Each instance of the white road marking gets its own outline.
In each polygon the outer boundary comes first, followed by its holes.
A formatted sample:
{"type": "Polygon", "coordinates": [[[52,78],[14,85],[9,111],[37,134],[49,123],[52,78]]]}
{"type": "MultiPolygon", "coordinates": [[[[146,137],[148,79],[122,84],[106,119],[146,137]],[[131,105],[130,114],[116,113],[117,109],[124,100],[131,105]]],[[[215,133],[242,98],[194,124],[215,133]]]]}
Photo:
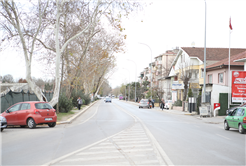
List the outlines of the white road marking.
{"type": "MultiPolygon", "coordinates": [[[[139,118],[129,113],[122,108],[118,106],[118,108],[119,108],[131,116],[135,119],[135,123],[138,120],[140,122],[146,133],[150,138],[153,143],[157,149],[157,153],[159,152],[162,157],[167,164],[168,165],[172,165],[172,166],[174,165],[168,156],[156,140],[154,136],[152,134],[144,124],[139,118]]],[[[164,164],[161,158],[158,158],[158,159],[163,166],[164,164]]]]}
{"type": "Polygon", "coordinates": [[[120,148],[125,148],[130,147],[128,148],[133,147],[148,147],[152,145],[149,144],[146,144],[142,145],[119,145],[120,148]]]}
{"type": "MultiPolygon", "coordinates": [[[[122,108],[118,106],[118,107],[133,118],[135,122],[135,124],[128,128],[111,136],[80,149],[56,159],[46,164],[47,165],[59,165],[59,163],[64,163],[65,165],[68,161],[70,165],[73,161],[81,164],[92,161],[98,162],[103,165],[111,165],[116,162],[115,166],[120,164],[125,165],[139,165],[143,164],[154,165],[166,165],[165,162],[169,165],[173,165],[172,163],[153,136],[147,128],[140,119],[129,113],[122,108]],[[111,159],[111,162],[107,161],[111,159]]],[[[86,122],[96,115],[98,111],[98,106],[96,112],[89,118],[81,124],[86,122]]]]}
{"type": "Polygon", "coordinates": [[[99,105],[98,105],[96,110],[94,114],[86,120],[81,123],[78,124],[81,124],[85,123],[95,116],[98,111],[98,109],[99,105]]]}
{"type": "Polygon", "coordinates": [[[82,152],[75,155],[88,155],[95,154],[93,155],[98,154],[102,154],[115,153],[119,153],[119,151],[117,150],[114,150],[110,151],[106,151],[92,152],[82,152]]]}
{"type": "Polygon", "coordinates": [[[231,139],[221,135],[217,134],[216,135],[226,139],[228,140],[232,140],[231,139]]]}
{"type": "Polygon", "coordinates": [[[144,143],[150,143],[150,141],[123,141],[116,143],[121,145],[124,144],[130,144],[135,143],[133,144],[144,143]]]}
{"type": "Polygon", "coordinates": [[[82,158],[82,157],[74,159],[66,159],[62,161],[58,162],[61,163],[66,162],[81,161],[96,160],[102,160],[117,159],[124,159],[125,157],[121,155],[117,156],[115,156],[105,157],[107,156],[103,157],[92,157],[82,158]]]}
{"type": "Polygon", "coordinates": [[[133,141],[144,140],[148,140],[148,138],[134,138],[136,139],[132,138],[130,139],[124,138],[115,138],[117,139],[113,138],[114,141],[133,141]]]}

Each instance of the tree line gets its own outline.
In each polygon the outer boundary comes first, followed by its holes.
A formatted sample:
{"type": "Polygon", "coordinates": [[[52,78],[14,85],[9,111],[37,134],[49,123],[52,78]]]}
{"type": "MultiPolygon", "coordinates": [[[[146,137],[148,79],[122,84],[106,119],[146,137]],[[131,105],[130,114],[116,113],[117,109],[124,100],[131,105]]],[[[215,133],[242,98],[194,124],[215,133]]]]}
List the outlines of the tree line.
{"type": "Polygon", "coordinates": [[[131,12],[140,8],[142,4],[136,1],[125,0],[121,1],[113,0],[78,1],[68,0],[49,0],[27,1],[16,1],[0,0],[0,27],[3,34],[0,45],[1,48],[7,48],[10,42],[17,49],[23,51],[23,55],[25,59],[26,69],[26,80],[29,86],[41,101],[46,100],[40,88],[36,83],[32,75],[32,63],[34,57],[39,59],[42,64],[54,78],[54,94],[50,104],[53,106],[58,103],[59,96],[62,90],[66,97],[70,98],[73,92],[80,90],[87,94],[93,94],[94,97],[99,93],[100,89],[114,71],[115,67],[116,54],[120,52],[124,52],[124,40],[127,37],[122,26],[122,19],[128,16],[131,12]]]}

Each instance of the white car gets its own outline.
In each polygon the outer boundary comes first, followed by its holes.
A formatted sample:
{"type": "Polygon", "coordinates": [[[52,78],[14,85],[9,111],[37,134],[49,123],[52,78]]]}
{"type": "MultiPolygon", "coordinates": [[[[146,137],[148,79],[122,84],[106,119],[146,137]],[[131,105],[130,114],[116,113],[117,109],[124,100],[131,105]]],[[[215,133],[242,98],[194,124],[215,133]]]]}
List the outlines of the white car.
{"type": "Polygon", "coordinates": [[[1,128],[1,132],[5,129],[3,128],[7,128],[7,121],[5,117],[1,116],[0,115],[1,128]]]}
{"type": "Polygon", "coordinates": [[[173,100],[166,100],[165,103],[164,109],[169,109],[171,106],[173,102],[171,101],[173,100]]]}

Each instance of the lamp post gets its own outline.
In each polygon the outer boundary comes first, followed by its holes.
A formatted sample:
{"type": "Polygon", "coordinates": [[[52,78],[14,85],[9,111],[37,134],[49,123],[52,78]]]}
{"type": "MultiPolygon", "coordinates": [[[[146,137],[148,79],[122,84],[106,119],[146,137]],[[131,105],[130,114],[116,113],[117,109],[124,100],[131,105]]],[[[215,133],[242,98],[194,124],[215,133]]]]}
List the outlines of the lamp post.
{"type": "Polygon", "coordinates": [[[150,49],[151,53],[151,100],[152,98],[152,51],[150,47],[148,45],[144,43],[138,43],[146,46],[150,49]]]}
{"type": "MultiPolygon", "coordinates": [[[[130,84],[130,71],[128,69],[124,68],[122,68],[128,71],[129,73],[129,86],[130,84]]],[[[130,85],[129,87],[128,90],[129,88],[128,97],[129,102],[130,100],[130,85]]]]}
{"type": "Polygon", "coordinates": [[[136,84],[137,70],[137,66],[135,62],[133,60],[127,59],[128,61],[132,61],[135,65],[136,69],[135,76],[135,102],[136,100],[136,84]]]}
{"type": "Polygon", "coordinates": [[[206,101],[206,0],[205,1],[205,29],[204,44],[204,72],[203,77],[204,81],[203,86],[203,94],[202,92],[203,95],[202,100],[204,104],[206,101]]]}

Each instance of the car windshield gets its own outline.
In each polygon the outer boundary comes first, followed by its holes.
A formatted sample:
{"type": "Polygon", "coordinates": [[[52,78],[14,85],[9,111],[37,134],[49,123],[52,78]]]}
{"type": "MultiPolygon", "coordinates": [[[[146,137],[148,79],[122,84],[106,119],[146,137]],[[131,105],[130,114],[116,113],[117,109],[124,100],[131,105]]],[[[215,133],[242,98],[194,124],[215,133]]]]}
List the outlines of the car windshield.
{"type": "Polygon", "coordinates": [[[148,99],[144,99],[139,102],[148,102],[148,99]]]}
{"type": "Polygon", "coordinates": [[[52,109],[54,108],[47,103],[36,103],[35,106],[37,109],[52,109]]]}

